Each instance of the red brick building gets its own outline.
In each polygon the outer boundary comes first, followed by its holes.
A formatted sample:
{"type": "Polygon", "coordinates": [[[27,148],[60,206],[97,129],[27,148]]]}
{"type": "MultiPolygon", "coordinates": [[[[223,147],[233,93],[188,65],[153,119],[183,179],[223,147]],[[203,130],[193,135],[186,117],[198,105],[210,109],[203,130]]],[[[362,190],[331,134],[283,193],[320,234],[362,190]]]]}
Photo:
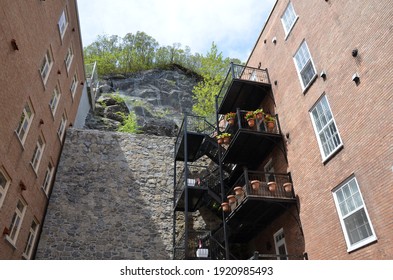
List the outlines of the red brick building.
{"type": "Polygon", "coordinates": [[[3,0],[0,9],[0,66],[0,97],[2,105],[0,114],[0,259],[29,259],[34,257],[34,253],[43,220],[52,183],[65,135],[66,128],[74,123],[81,97],[86,91],[82,46],[76,0],[50,1],[15,1],[3,0]]]}
{"type": "MultiPolygon", "coordinates": [[[[247,62],[247,67],[268,68],[275,103],[274,110],[280,117],[281,132],[285,137],[288,164],[287,169],[291,174],[294,188],[299,201],[299,210],[304,242],[303,249],[311,259],[392,259],[393,221],[392,205],[393,201],[393,109],[392,90],[393,72],[392,35],[393,7],[390,1],[332,1],[278,0],[275,5],[264,27],[247,62]]],[[[273,245],[273,234],[282,227],[288,253],[294,252],[296,246],[293,223],[281,216],[251,242],[253,249],[264,247],[266,236],[273,245]]]]}

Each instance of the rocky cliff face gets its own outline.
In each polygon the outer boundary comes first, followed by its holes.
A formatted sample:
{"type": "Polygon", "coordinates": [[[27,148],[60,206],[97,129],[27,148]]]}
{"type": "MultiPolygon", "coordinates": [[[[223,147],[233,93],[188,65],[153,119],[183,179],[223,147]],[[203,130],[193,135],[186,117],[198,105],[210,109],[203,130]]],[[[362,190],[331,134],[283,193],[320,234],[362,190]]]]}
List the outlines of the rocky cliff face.
{"type": "Polygon", "coordinates": [[[119,124],[119,119],[113,111],[114,108],[103,107],[102,99],[105,94],[115,92],[124,98],[128,110],[136,114],[138,124],[142,133],[147,134],[170,136],[176,135],[184,113],[190,113],[192,109],[192,90],[198,81],[199,76],[177,65],[173,65],[171,69],[165,70],[159,69],[143,71],[126,77],[117,75],[118,76],[107,77],[102,81],[98,100],[95,113],[91,112],[86,121],[86,128],[91,129],[109,130],[112,131],[116,130],[119,124]]]}

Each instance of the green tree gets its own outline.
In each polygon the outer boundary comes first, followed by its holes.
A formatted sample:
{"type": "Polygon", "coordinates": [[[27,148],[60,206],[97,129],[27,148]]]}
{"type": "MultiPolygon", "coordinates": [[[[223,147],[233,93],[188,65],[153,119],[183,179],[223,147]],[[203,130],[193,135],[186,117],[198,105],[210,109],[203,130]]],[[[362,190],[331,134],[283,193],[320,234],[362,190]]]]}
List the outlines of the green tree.
{"type": "Polygon", "coordinates": [[[194,100],[193,111],[197,115],[205,117],[212,122],[214,121],[215,109],[215,98],[218,94],[220,90],[221,86],[229,67],[230,63],[230,58],[225,58],[224,60],[222,53],[218,51],[217,45],[213,41],[210,51],[208,51],[206,55],[201,57],[200,60],[201,65],[199,71],[200,74],[204,79],[196,85],[193,90],[194,96],[193,95],[194,100]]]}

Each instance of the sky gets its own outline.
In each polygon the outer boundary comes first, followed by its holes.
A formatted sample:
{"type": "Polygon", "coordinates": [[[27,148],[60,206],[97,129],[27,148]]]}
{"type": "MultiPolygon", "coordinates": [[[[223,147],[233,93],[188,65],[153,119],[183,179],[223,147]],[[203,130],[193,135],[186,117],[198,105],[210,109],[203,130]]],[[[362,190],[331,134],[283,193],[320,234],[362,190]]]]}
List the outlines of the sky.
{"type": "Polygon", "coordinates": [[[98,35],[116,35],[123,37],[128,33],[136,34],[139,30],[152,37],[162,46],[171,46],[175,43],[180,43],[182,48],[189,45],[192,53],[206,54],[210,49],[213,42],[217,45],[218,50],[222,53],[224,57],[237,58],[245,62],[250,54],[276,0],[110,0],[78,0],[78,6],[82,36],[83,45],[87,46],[96,40],[98,35]]]}

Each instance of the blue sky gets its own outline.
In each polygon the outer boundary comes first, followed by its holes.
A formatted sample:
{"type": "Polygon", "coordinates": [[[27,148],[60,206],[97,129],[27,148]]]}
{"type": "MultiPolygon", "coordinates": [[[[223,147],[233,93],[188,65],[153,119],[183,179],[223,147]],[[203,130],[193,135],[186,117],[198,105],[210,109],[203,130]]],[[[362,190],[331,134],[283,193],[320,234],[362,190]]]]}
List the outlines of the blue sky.
{"type": "Polygon", "coordinates": [[[82,35],[83,45],[87,46],[95,40],[98,35],[118,35],[122,37],[129,32],[134,34],[138,31],[142,31],[156,39],[161,46],[173,45],[173,43],[180,43],[182,47],[189,46],[192,53],[198,53],[205,54],[210,48],[213,41],[225,57],[238,58],[243,61],[247,59],[276,0],[149,0],[78,0],[78,5],[82,35]]]}

